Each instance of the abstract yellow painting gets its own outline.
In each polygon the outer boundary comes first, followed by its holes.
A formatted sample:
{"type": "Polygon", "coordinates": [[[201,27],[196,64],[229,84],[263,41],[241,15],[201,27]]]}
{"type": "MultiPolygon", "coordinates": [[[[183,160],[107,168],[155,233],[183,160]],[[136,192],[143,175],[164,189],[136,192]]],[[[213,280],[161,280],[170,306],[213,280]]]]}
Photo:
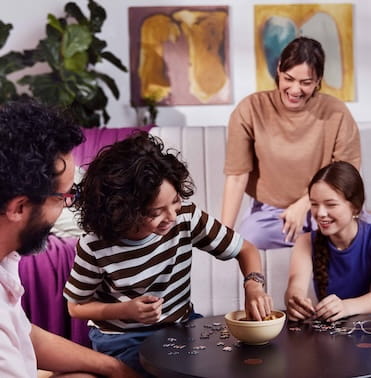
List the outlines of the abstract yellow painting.
{"type": "Polygon", "coordinates": [[[200,7],[129,7],[131,98],[134,105],[142,105],[144,100],[149,99],[161,105],[225,104],[231,102],[231,89],[229,67],[228,6],[207,6],[200,7]]]}
{"type": "Polygon", "coordinates": [[[279,56],[285,46],[292,40],[301,35],[318,40],[322,45],[326,55],[325,69],[321,91],[335,96],[344,101],[355,101],[353,54],[353,4],[332,4],[301,4],[279,5],[256,5],[254,10],[255,24],[255,45],[257,90],[267,90],[275,87],[274,78],[279,56]]]}

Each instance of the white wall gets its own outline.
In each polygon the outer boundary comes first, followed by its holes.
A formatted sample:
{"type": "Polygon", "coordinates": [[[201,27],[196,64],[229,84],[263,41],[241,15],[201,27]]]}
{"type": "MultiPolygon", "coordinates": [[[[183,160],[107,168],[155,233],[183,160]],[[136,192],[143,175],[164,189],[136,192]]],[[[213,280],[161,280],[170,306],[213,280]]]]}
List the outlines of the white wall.
{"type": "MultiPolygon", "coordinates": [[[[322,1],[278,0],[207,0],[178,0],[175,5],[230,5],[230,45],[233,97],[233,104],[227,105],[215,105],[160,107],[157,121],[160,126],[226,125],[230,114],[237,102],[246,95],[255,91],[254,26],[253,17],[253,5],[258,4],[281,4],[318,3],[322,1]]],[[[7,43],[0,53],[2,55],[9,50],[20,50],[36,46],[38,40],[44,36],[44,29],[48,13],[62,15],[66,0],[39,0],[35,1],[23,0],[16,0],[12,2],[0,0],[1,21],[13,23],[14,28],[7,43]]],[[[357,101],[347,104],[354,117],[360,123],[360,128],[371,127],[371,76],[370,72],[371,62],[371,34],[368,27],[371,22],[371,0],[349,0],[346,2],[354,4],[354,49],[356,93],[357,101]]],[[[108,49],[116,55],[129,67],[129,50],[128,17],[127,10],[129,6],[175,6],[174,0],[96,0],[106,9],[107,17],[101,37],[108,42],[108,49]]],[[[121,98],[117,101],[110,97],[108,111],[111,117],[108,127],[131,126],[137,124],[135,111],[130,107],[130,89],[129,74],[123,73],[108,63],[104,63],[98,68],[113,77],[116,81],[121,91],[121,98]]],[[[87,0],[76,0],[82,9],[86,10],[87,0]]],[[[327,0],[323,3],[339,3],[339,0],[327,0]]]]}

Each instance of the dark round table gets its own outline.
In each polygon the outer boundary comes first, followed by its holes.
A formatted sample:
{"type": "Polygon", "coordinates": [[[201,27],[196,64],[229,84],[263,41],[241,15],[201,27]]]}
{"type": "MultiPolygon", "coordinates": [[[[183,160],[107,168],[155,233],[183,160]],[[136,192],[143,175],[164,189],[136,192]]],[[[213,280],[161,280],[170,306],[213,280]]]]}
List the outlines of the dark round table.
{"type": "MultiPolygon", "coordinates": [[[[150,373],[156,376],[166,378],[190,377],[231,378],[247,377],[256,378],[329,378],[371,377],[371,336],[358,331],[350,335],[332,335],[327,331],[314,330],[311,324],[296,324],[286,323],[279,336],[267,344],[254,346],[239,343],[235,338],[225,332],[224,316],[217,316],[198,319],[186,325],[176,325],[170,326],[156,332],[143,343],[140,349],[140,359],[145,369],[150,373]]],[[[371,319],[371,315],[354,319],[371,319]]]]}

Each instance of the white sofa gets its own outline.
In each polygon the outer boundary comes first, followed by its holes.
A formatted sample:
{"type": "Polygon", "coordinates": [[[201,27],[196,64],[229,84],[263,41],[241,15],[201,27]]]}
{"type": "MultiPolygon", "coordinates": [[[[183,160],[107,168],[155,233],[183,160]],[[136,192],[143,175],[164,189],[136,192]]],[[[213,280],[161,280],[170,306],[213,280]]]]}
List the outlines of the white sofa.
{"type": "MultiPolygon", "coordinates": [[[[219,127],[160,127],[151,129],[151,133],[162,138],[166,146],[175,148],[181,152],[183,160],[188,163],[188,167],[196,185],[196,193],[192,200],[210,214],[220,218],[224,178],[223,169],[227,131],[226,127],[219,127]]],[[[222,314],[244,307],[244,301],[242,283],[242,275],[240,274],[237,261],[219,261],[206,254],[197,250],[194,255],[192,270],[192,299],[195,305],[195,310],[205,315],[215,315],[222,314]]],[[[276,309],[285,309],[284,294],[287,284],[291,248],[260,250],[264,273],[266,277],[266,290],[273,298],[276,309]]],[[[361,129],[362,153],[362,174],[364,178],[367,194],[371,189],[371,152],[367,150],[371,143],[371,129],[361,129]]],[[[366,198],[366,208],[371,209],[370,199],[366,198]]],[[[246,195],[243,206],[247,206],[249,199],[246,195]]],[[[314,298],[313,290],[310,286],[310,295],[314,298]]]]}

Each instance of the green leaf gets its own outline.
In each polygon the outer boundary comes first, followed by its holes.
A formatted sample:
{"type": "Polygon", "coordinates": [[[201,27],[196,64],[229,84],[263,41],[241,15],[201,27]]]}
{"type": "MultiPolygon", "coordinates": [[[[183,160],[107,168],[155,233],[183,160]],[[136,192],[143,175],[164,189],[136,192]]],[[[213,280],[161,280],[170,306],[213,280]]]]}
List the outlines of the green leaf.
{"type": "Polygon", "coordinates": [[[5,44],[10,34],[10,31],[13,27],[13,25],[9,23],[10,24],[5,24],[4,22],[0,21],[0,48],[2,48],[5,44]]]}
{"type": "Polygon", "coordinates": [[[106,13],[103,7],[102,7],[92,0],[89,0],[88,7],[90,11],[90,27],[92,32],[97,33],[101,32],[101,28],[106,18],[106,13]]]}
{"type": "Polygon", "coordinates": [[[99,39],[94,36],[91,44],[88,51],[89,55],[89,59],[90,63],[94,65],[95,64],[99,62],[101,62],[101,54],[105,47],[106,49],[107,43],[104,41],[99,39]]]}
{"type": "Polygon", "coordinates": [[[16,99],[17,95],[17,93],[15,85],[4,77],[0,77],[0,103],[2,104],[10,100],[16,99]]]}
{"type": "Polygon", "coordinates": [[[38,46],[34,49],[30,50],[24,50],[23,53],[23,59],[25,66],[31,66],[38,62],[45,62],[46,60],[45,55],[40,46],[38,46]]]}
{"type": "Polygon", "coordinates": [[[85,108],[91,110],[89,111],[102,110],[107,106],[108,100],[108,99],[101,87],[97,85],[96,88],[95,95],[87,101],[84,104],[85,108]]]}
{"type": "Polygon", "coordinates": [[[48,14],[48,24],[52,27],[58,31],[62,34],[64,33],[64,29],[61,24],[59,20],[52,14],[48,14]]]}
{"type": "Polygon", "coordinates": [[[109,76],[105,74],[96,72],[96,76],[106,84],[111,91],[115,98],[118,99],[120,95],[119,89],[118,88],[114,80],[109,76]]]}
{"type": "Polygon", "coordinates": [[[66,106],[72,103],[75,98],[75,94],[71,90],[66,83],[57,80],[53,74],[49,73],[48,74],[36,75],[35,76],[27,75],[17,82],[24,85],[29,85],[34,97],[43,103],[49,105],[59,105],[66,106]]]}
{"type": "Polygon", "coordinates": [[[23,55],[20,53],[12,51],[0,57],[0,75],[4,76],[10,73],[15,72],[24,68],[25,68],[26,64],[25,66],[23,55]]]}
{"type": "Polygon", "coordinates": [[[118,68],[125,72],[129,72],[128,71],[127,67],[122,64],[121,60],[114,55],[110,52],[106,51],[101,54],[102,58],[106,59],[107,60],[118,68]]]}
{"type": "Polygon", "coordinates": [[[75,117],[79,123],[79,124],[85,126],[83,127],[89,128],[98,127],[100,124],[100,115],[98,111],[93,111],[93,112],[89,109],[88,109],[83,105],[77,102],[74,102],[71,106],[70,108],[75,117]]]}
{"type": "Polygon", "coordinates": [[[73,72],[65,72],[65,78],[68,82],[71,89],[72,88],[74,92],[76,97],[76,101],[78,101],[82,103],[86,103],[92,100],[96,96],[97,88],[97,82],[94,75],[88,72],[80,73],[77,74],[73,72]]]}
{"type": "Polygon", "coordinates": [[[37,45],[37,49],[39,50],[38,56],[42,56],[48,63],[51,67],[51,68],[55,70],[59,70],[63,63],[62,61],[62,57],[60,53],[61,43],[57,40],[50,38],[46,38],[48,39],[40,40],[38,47],[37,45]]]}
{"type": "Polygon", "coordinates": [[[64,9],[67,14],[67,15],[71,16],[75,18],[79,24],[88,24],[88,21],[86,17],[76,3],[70,2],[68,2],[65,6],[65,8],[64,9]]]}
{"type": "Polygon", "coordinates": [[[63,36],[62,45],[62,53],[64,57],[69,58],[78,52],[86,51],[89,47],[92,41],[92,37],[88,27],[83,25],[72,24],[67,26],[66,30],[63,36]]]}
{"type": "Polygon", "coordinates": [[[64,60],[64,65],[65,69],[76,72],[81,72],[85,70],[88,63],[88,56],[87,52],[83,51],[85,52],[79,52],[68,58],[66,57],[64,60]]]}

